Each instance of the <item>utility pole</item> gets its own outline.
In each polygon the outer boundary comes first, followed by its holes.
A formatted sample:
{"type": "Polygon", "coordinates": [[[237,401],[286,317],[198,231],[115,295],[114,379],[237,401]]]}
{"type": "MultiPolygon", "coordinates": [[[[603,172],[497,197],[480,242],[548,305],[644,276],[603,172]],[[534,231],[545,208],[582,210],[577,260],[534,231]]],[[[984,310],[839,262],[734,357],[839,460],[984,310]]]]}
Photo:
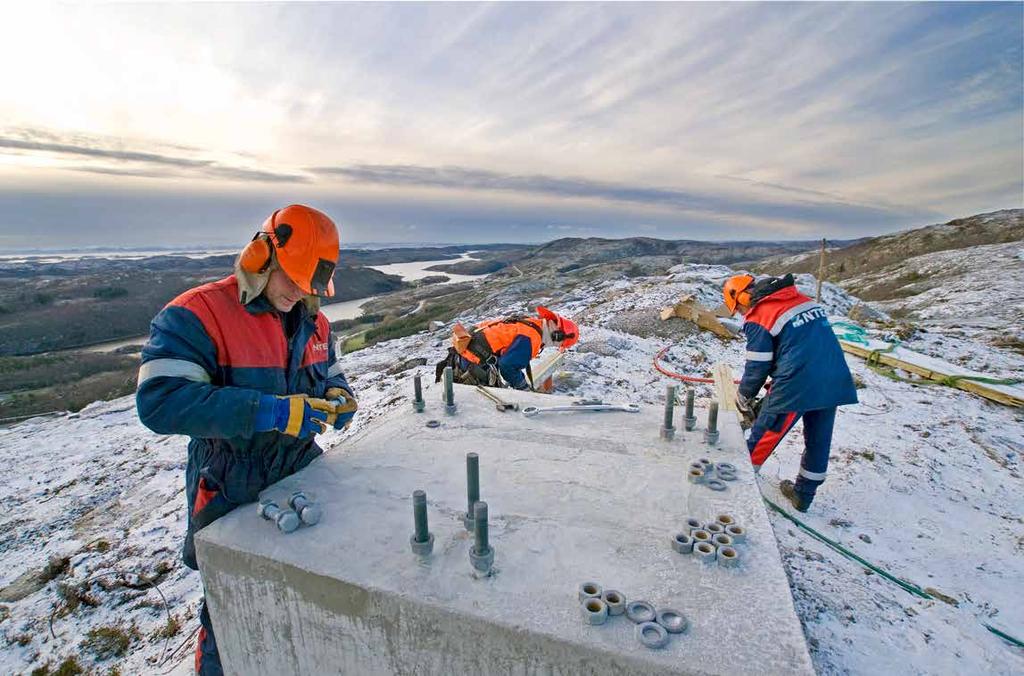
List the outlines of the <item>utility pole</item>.
{"type": "Polygon", "coordinates": [[[826,239],[822,238],[821,242],[819,268],[817,278],[816,302],[821,303],[821,294],[822,284],[824,279],[826,266],[826,239]]]}

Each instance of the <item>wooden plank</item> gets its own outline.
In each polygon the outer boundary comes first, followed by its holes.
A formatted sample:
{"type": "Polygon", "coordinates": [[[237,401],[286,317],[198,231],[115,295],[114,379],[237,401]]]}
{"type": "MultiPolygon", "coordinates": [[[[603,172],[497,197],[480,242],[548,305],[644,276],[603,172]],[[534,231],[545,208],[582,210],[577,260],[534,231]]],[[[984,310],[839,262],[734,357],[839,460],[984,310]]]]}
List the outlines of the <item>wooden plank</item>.
{"type": "Polygon", "coordinates": [[[715,387],[720,410],[737,411],[736,403],[737,387],[735,383],[732,368],[728,363],[724,361],[715,363],[712,369],[712,376],[715,382],[715,387]]]}
{"type": "Polygon", "coordinates": [[[561,365],[565,355],[565,352],[556,352],[540,363],[537,367],[533,368],[534,386],[536,391],[544,392],[548,392],[552,389],[553,385],[552,377],[557,367],[561,365]]]}
{"type": "MultiPolygon", "coordinates": [[[[878,353],[878,362],[918,375],[929,380],[945,383],[947,378],[968,375],[969,373],[950,365],[948,369],[940,370],[933,364],[939,360],[929,358],[928,362],[933,362],[932,366],[920,364],[900,358],[893,353],[878,353]]],[[[1024,407],[1024,391],[1017,387],[997,386],[969,380],[958,380],[953,382],[952,386],[1002,404],[1015,407],[1024,407]],[[1022,390],[1021,396],[1016,394],[1011,390],[1022,390]]],[[[840,340],[842,351],[867,359],[875,350],[871,347],[840,340]]],[[[902,352],[917,354],[903,348],[902,352]]]]}
{"type": "Polygon", "coordinates": [[[663,308],[660,313],[660,317],[663,321],[676,317],[695,323],[701,328],[709,331],[727,340],[731,340],[736,337],[730,330],[718,321],[718,317],[712,312],[701,306],[692,295],[687,295],[673,306],[663,308]]]}

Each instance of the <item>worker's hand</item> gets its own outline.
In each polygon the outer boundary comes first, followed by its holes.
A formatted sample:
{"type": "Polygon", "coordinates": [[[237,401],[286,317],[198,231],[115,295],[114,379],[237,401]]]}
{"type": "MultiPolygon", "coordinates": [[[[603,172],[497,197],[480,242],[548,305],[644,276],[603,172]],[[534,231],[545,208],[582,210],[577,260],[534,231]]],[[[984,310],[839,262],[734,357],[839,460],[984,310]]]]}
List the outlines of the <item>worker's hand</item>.
{"type": "Polygon", "coordinates": [[[358,408],[358,404],[353,394],[343,388],[331,388],[326,391],[323,399],[309,399],[310,405],[315,409],[327,413],[326,423],[337,429],[344,429],[350,424],[358,408]]]}
{"type": "Polygon", "coordinates": [[[736,407],[741,416],[741,428],[748,429],[752,426],[756,416],[752,402],[747,398],[741,394],[737,393],[736,398],[736,407]]]}
{"type": "Polygon", "coordinates": [[[312,401],[303,395],[280,396],[268,395],[261,395],[254,425],[255,432],[275,430],[292,437],[304,438],[323,432],[326,428],[328,414],[311,406],[312,401]]]}

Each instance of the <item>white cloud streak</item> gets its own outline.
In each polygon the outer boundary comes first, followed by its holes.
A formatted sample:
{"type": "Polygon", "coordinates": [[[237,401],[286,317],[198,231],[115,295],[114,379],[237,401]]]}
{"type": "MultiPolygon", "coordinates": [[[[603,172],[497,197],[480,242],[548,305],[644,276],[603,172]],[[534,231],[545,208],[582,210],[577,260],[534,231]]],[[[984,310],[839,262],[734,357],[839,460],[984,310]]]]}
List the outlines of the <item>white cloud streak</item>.
{"type": "MultiPolygon", "coordinates": [[[[306,180],[305,167],[457,167],[504,176],[542,176],[551,180],[669,190],[718,209],[731,200],[766,233],[806,227],[808,202],[853,205],[850,210],[830,214],[853,235],[1021,204],[1024,178],[1021,6],[882,3],[456,4],[121,5],[17,7],[0,20],[0,59],[11,66],[0,71],[0,118],[6,126],[50,130],[57,142],[75,146],[74,137],[138,139],[119,156],[82,155],[52,170],[127,174],[163,175],[178,157],[212,166],[174,169],[228,188],[231,181],[306,180]],[[771,202],[771,217],[760,222],[743,204],[771,202]],[[146,162],[147,153],[173,159],[146,162]],[[195,150],[172,153],[172,144],[195,150]]],[[[339,172],[318,178],[324,192],[352,185],[352,176],[339,172]]],[[[33,148],[0,145],[0,152],[31,153],[33,148]]],[[[456,198],[457,186],[433,185],[456,198]]]]}

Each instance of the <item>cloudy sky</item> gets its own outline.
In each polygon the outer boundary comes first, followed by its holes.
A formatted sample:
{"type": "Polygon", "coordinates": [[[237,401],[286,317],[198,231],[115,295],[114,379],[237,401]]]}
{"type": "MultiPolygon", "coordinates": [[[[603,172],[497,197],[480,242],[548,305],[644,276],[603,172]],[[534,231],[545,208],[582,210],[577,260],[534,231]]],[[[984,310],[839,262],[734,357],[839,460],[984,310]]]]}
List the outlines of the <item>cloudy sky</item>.
{"type": "Polygon", "coordinates": [[[25,3],[0,10],[0,247],[233,245],[243,242],[273,208],[297,201],[321,207],[336,219],[345,242],[448,242],[543,241],[566,235],[723,239],[854,237],[922,225],[994,209],[1023,206],[1024,176],[1023,4],[1019,3],[571,4],[294,4],[39,6],[25,3]]]}

